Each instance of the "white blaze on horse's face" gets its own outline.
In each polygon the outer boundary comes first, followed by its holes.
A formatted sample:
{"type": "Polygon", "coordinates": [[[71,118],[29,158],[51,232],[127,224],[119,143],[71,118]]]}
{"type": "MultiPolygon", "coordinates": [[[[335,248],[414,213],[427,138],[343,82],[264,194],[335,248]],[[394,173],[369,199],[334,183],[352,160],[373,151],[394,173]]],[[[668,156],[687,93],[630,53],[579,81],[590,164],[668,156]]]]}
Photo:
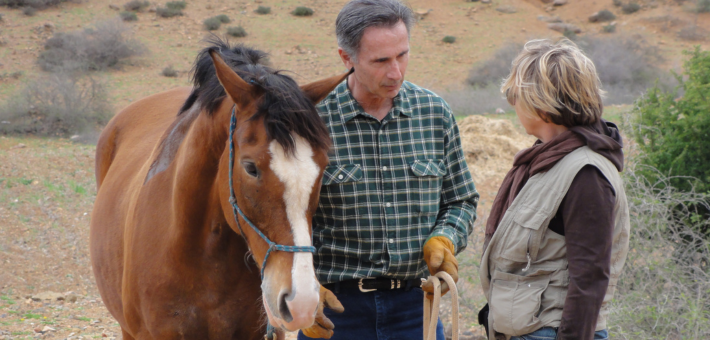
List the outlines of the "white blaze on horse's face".
{"type": "MultiPolygon", "coordinates": [[[[311,246],[311,236],[309,232],[309,225],[306,214],[310,202],[311,194],[321,170],[314,160],[313,149],[307,141],[298,135],[292,135],[295,142],[295,150],[294,155],[287,154],[281,145],[273,140],[269,147],[271,158],[270,167],[274,174],[280,179],[284,186],[284,195],[287,217],[292,229],[295,246],[311,246]]],[[[312,253],[304,252],[296,252],[294,256],[292,271],[292,288],[285,300],[293,320],[280,320],[283,327],[291,331],[311,326],[314,321],[314,316],[319,300],[319,284],[315,277],[312,253]]]]}

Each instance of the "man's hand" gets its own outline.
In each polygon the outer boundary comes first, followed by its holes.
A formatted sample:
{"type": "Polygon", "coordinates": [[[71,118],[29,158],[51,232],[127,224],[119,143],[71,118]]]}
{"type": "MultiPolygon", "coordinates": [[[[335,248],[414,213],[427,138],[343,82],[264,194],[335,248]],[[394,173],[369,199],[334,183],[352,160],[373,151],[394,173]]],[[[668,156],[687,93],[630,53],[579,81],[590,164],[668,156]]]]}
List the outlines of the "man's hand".
{"type": "MultiPolygon", "coordinates": [[[[443,236],[434,236],[425,243],[423,251],[424,253],[424,259],[427,264],[429,270],[432,275],[442,271],[446,272],[453,278],[454,282],[458,282],[458,263],[454,255],[455,248],[452,242],[447,238],[443,236]]],[[[426,293],[427,298],[433,299],[434,288],[433,284],[428,284],[421,287],[426,293]]],[[[449,288],[445,283],[442,283],[442,296],[448,292],[449,288]]]]}
{"type": "Polygon", "coordinates": [[[320,289],[320,299],[316,315],[315,322],[312,326],[301,330],[306,337],[313,338],[321,338],[330,339],[334,333],[334,325],[324,314],[324,307],[327,307],[337,313],[343,313],[344,308],[334,294],[329,290],[321,286],[320,289]]]}

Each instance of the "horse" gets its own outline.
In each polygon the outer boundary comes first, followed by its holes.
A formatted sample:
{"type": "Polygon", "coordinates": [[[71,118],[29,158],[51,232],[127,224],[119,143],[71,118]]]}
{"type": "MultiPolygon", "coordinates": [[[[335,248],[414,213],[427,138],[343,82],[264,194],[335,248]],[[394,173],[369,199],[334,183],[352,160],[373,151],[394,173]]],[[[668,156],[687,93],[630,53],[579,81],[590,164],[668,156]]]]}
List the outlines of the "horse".
{"type": "Polygon", "coordinates": [[[327,165],[330,137],[314,106],[348,76],[348,72],[299,87],[292,78],[267,66],[265,53],[240,45],[234,46],[215,37],[207,41],[212,45],[199,52],[192,69],[193,87],[178,88],[146,97],[131,104],[114,116],[103,130],[97,144],[95,170],[98,191],[91,216],[90,249],[93,271],[104,304],[120,325],[124,339],[263,339],[268,324],[282,333],[312,326],[319,301],[319,284],[314,274],[311,238],[311,217],[316,210],[323,169],[327,165]]]}

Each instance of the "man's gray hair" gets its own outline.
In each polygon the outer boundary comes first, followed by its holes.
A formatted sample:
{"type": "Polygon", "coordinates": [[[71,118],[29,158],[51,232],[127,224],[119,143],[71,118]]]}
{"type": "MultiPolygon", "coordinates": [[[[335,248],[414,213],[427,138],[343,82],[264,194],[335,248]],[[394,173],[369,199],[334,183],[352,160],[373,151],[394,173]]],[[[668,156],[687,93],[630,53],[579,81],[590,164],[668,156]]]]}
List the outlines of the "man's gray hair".
{"type": "Polygon", "coordinates": [[[345,5],[338,15],[336,22],[336,34],[339,46],[356,62],[361,40],[365,30],[369,27],[393,27],[401,21],[406,25],[408,35],[414,22],[414,17],[412,11],[408,6],[397,0],[352,0],[345,5]]]}

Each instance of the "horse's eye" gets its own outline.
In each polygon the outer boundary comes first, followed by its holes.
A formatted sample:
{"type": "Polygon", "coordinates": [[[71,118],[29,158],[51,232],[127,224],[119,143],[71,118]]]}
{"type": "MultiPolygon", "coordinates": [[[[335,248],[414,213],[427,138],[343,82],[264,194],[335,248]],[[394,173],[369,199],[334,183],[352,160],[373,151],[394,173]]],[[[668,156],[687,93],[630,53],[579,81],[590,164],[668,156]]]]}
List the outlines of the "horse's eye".
{"type": "Polygon", "coordinates": [[[244,169],[247,173],[248,174],[253,177],[258,177],[258,170],[254,162],[246,161],[241,163],[244,169]]]}

